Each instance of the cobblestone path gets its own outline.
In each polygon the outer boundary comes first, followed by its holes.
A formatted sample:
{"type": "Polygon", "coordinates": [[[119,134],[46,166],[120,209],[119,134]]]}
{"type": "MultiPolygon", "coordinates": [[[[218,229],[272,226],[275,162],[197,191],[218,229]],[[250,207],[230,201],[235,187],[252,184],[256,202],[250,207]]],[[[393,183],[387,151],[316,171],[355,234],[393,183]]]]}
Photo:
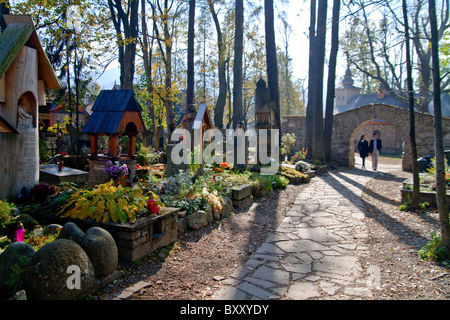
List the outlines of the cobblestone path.
{"type": "MultiPolygon", "coordinates": [[[[347,171],[329,173],[314,178],[308,187],[299,195],[282,222],[274,233],[268,236],[266,240],[244,265],[236,269],[230,277],[222,282],[223,287],[214,294],[213,299],[219,300],[290,299],[294,300],[313,299],[370,299],[377,285],[377,267],[361,265],[358,257],[365,254],[367,249],[364,245],[364,240],[369,236],[364,221],[363,204],[361,198],[365,184],[378,173],[370,170],[364,171],[355,168],[347,171]]],[[[383,171],[390,168],[379,168],[383,171]]]]}

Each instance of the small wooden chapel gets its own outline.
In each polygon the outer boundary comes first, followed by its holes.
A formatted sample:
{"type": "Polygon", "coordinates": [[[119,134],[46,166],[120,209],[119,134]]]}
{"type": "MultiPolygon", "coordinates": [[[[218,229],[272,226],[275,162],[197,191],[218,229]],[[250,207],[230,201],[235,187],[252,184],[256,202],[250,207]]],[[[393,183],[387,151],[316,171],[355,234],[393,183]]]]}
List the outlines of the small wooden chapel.
{"type": "Polygon", "coordinates": [[[145,125],[141,114],[142,108],[136,98],[133,90],[102,90],[96,100],[92,108],[92,114],[81,131],[90,135],[91,142],[90,144],[91,150],[89,162],[89,185],[93,185],[106,182],[108,179],[104,172],[105,164],[107,160],[118,161],[127,165],[130,173],[128,178],[131,179],[135,176],[135,141],[138,134],[146,131],[145,125]],[[108,136],[108,149],[106,154],[98,154],[98,138],[101,136],[108,136]],[[122,153],[118,144],[118,140],[120,136],[127,136],[129,141],[127,154],[122,153]]]}

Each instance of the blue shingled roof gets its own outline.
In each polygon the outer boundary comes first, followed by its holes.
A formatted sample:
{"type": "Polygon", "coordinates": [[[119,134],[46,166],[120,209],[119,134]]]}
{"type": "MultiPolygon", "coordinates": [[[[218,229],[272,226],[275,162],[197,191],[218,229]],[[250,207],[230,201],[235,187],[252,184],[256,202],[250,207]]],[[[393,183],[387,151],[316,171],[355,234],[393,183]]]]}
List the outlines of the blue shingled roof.
{"type": "Polygon", "coordinates": [[[136,111],[143,111],[136,99],[133,90],[102,90],[96,100],[92,108],[92,112],[98,111],[113,112],[136,111]]]}
{"type": "Polygon", "coordinates": [[[83,128],[81,132],[90,133],[96,133],[115,134],[120,123],[125,111],[135,111],[139,112],[143,110],[135,97],[133,90],[102,90],[95,102],[92,108],[92,114],[83,128]]]}

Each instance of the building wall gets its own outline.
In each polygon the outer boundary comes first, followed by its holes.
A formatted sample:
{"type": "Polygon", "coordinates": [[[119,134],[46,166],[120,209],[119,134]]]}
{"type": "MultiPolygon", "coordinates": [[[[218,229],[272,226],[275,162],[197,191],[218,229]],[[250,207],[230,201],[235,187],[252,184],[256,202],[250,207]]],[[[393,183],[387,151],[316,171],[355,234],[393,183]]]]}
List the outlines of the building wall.
{"type": "MultiPolygon", "coordinates": [[[[381,134],[381,138],[383,142],[383,151],[388,154],[390,150],[403,154],[402,167],[405,170],[411,170],[411,157],[409,137],[409,111],[398,107],[383,105],[368,105],[363,107],[340,113],[334,116],[333,126],[332,151],[332,160],[342,166],[353,166],[355,161],[355,145],[363,132],[370,141],[373,130],[379,130],[381,134]],[[372,121],[376,119],[389,119],[390,125],[386,124],[374,124],[372,121]]],[[[420,157],[430,154],[434,154],[435,141],[434,136],[433,116],[423,113],[415,112],[416,126],[416,140],[418,155],[420,157]]],[[[297,136],[297,141],[294,148],[294,152],[300,150],[306,143],[305,117],[284,117],[282,123],[282,133],[292,132],[297,136]]],[[[443,118],[443,140],[445,149],[450,149],[450,118],[443,118]]]]}
{"type": "Polygon", "coordinates": [[[296,137],[296,141],[295,145],[290,149],[293,154],[298,151],[302,150],[302,148],[306,146],[306,133],[305,116],[288,116],[282,118],[281,123],[281,130],[282,134],[287,133],[293,133],[296,137]]]}
{"type": "MultiPolygon", "coordinates": [[[[382,142],[383,148],[381,152],[385,154],[400,155],[402,154],[402,140],[397,127],[389,122],[369,122],[357,131],[354,138],[356,147],[359,141],[360,137],[364,134],[366,138],[369,142],[372,137],[373,132],[377,132],[382,142]]],[[[355,148],[355,152],[358,150],[355,148]]]]}
{"type": "Polygon", "coordinates": [[[0,200],[9,198],[18,195],[22,187],[31,187],[38,182],[39,176],[38,125],[37,127],[38,109],[38,85],[37,74],[38,70],[37,57],[37,53],[35,49],[23,47],[5,75],[6,79],[5,84],[6,100],[3,109],[0,111],[3,117],[6,118],[11,125],[15,126],[19,134],[0,134],[0,200]],[[28,125],[19,123],[17,114],[18,102],[21,97],[26,100],[26,108],[28,112],[32,113],[34,123],[28,125]]]}

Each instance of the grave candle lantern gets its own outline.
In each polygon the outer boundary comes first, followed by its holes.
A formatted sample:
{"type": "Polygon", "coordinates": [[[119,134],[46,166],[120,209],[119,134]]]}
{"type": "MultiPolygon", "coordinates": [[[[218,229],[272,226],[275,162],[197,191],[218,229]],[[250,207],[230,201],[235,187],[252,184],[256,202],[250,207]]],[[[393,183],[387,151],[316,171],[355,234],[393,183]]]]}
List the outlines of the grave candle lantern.
{"type": "Polygon", "coordinates": [[[17,243],[18,242],[23,242],[25,238],[25,230],[23,225],[21,221],[20,220],[17,224],[17,227],[15,233],[17,243]]]}
{"type": "Polygon", "coordinates": [[[149,196],[149,200],[147,202],[148,209],[150,213],[151,216],[153,216],[159,213],[160,208],[157,204],[156,200],[154,199],[153,195],[150,194],[149,196]]]}

